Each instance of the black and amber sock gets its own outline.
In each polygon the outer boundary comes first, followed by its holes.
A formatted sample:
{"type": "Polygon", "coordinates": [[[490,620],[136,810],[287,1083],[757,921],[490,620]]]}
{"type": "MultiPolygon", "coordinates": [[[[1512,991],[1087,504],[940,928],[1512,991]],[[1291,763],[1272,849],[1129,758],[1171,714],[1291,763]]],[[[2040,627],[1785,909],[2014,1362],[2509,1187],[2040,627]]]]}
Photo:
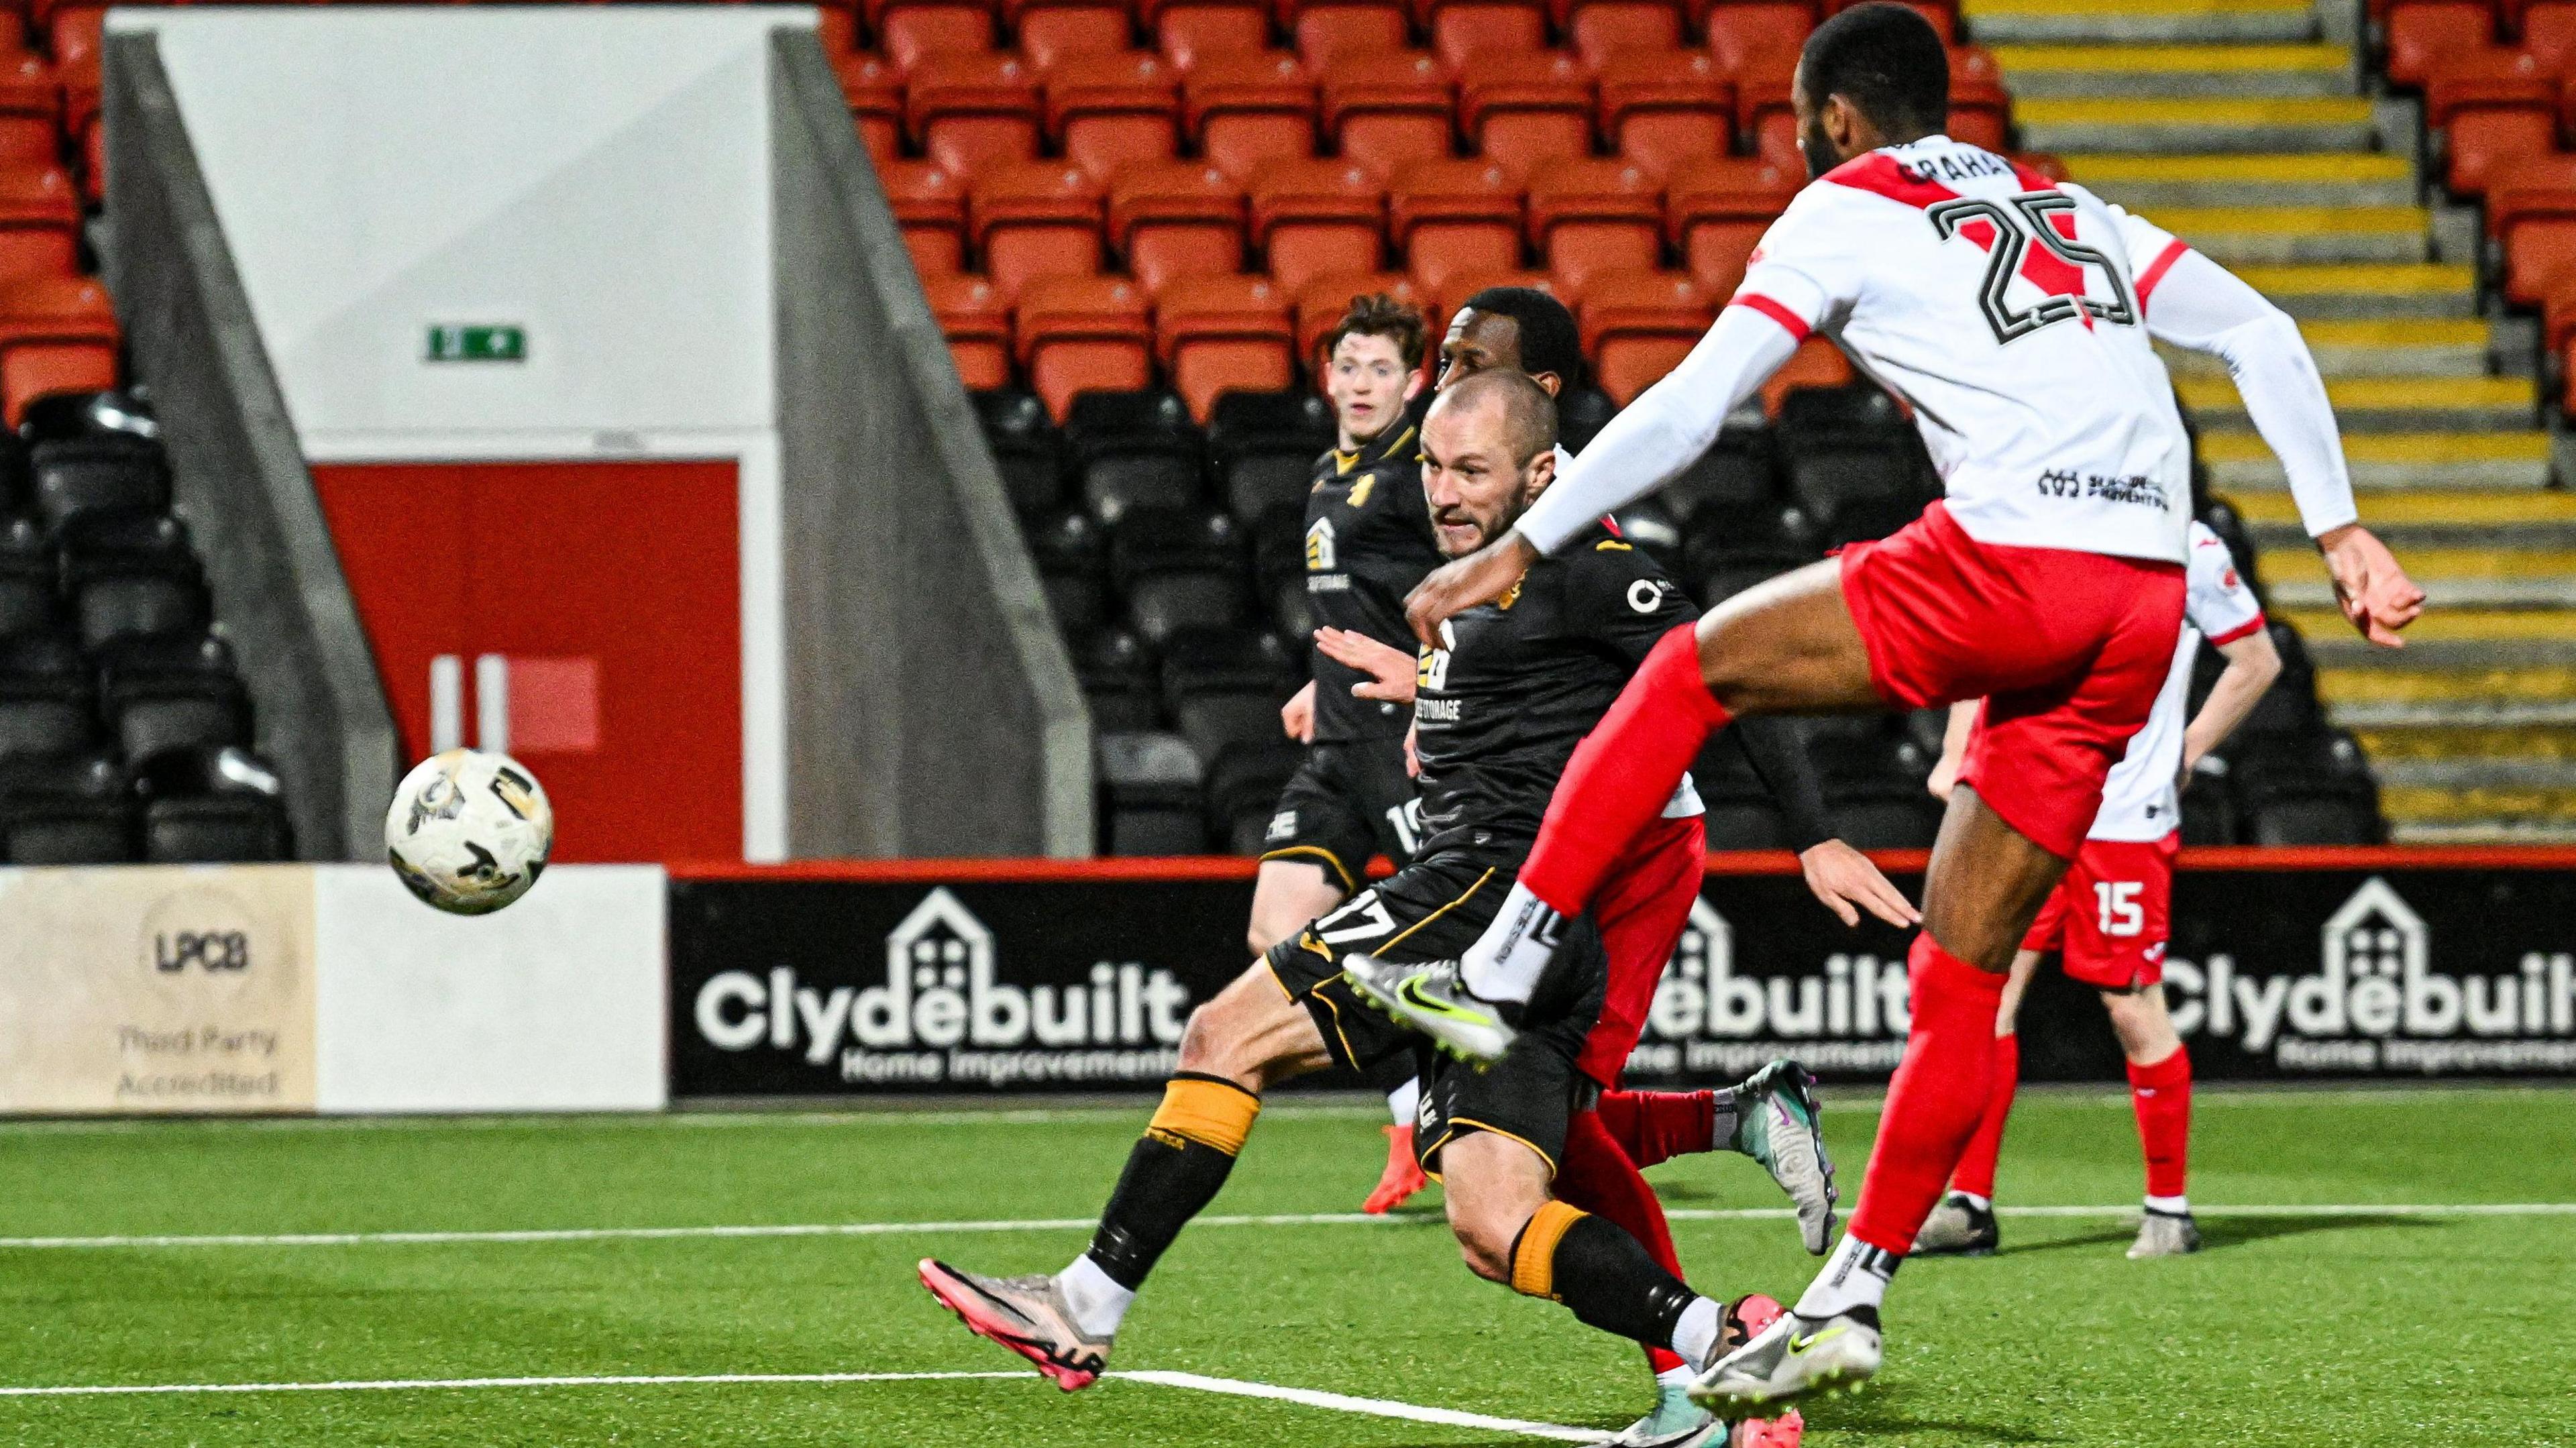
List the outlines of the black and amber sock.
{"type": "Polygon", "coordinates": [[[1187,1223],[1208,1205],[1222,1187],[1260,1109],[1260,1096],[1222,1078],[1184,1071],[1169,1081],[1163,1100],[1134,1148],[1104,1211],[1087,1255],[1112,1279],[1131,1290],[1139,1289],[1154,1265],[1187,1223]]]}
{"type": "Polygon", "coordinates": [[[1552,1199],[1540,1208],[1522,1230],[1512,1249],[1512,1286],[1517,1292],[1562,1302],[1587,1326],[1653,1346],[1669,1346],[1681,1315],[1699,1295],[1661,1267],[1635,1238],[1615,1224],[1552,1199]]]}

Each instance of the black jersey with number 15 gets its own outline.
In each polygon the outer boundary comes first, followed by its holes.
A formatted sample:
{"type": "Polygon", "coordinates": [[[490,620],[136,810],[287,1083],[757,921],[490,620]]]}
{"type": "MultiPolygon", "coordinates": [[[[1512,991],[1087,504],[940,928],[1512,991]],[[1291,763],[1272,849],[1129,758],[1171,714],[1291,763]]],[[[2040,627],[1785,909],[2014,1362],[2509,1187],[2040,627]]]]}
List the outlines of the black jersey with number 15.
{"type": "MultiPolygon", "coordinates": [[[[1417,426],[1409,414],[1355,452],[1327,452],[1319,461],[1306,506],[1304,544],[1307,588],[1318,624],[1362,633],[1400,650],[1410,651],[1415,644],[1403,610],[1404,596],[1443,560],[1435,544],[1421,482],[1417,426]]],[[[1412,720],[1400,705],[1354,698],[1351,687],[1369,677],[1314,650],[1312,668],[1316,683],[1315,738],[1319,744],[1400,737],[1412,720]]]]}
{"type": "Polygon", "coordinates": [[[1457,847],[1520,852],[1534,839],[1553,791],[1576,745],[1596,725],[1655,643],[1674,626],[1696,619],[1697,609],[1647,556],[1598,526],[1536,563],[1503,599],[1462,612],[1441,627],[1446,648],[1419,650],[1416,711],[1424,839],[1417,858],[1457,847]]]}

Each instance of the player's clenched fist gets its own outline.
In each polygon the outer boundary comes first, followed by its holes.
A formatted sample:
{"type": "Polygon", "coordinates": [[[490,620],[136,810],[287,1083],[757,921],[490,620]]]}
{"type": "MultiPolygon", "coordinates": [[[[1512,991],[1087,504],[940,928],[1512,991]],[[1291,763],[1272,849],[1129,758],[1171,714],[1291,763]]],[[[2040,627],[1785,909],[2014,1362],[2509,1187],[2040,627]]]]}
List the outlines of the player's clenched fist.
{"type": "Polygon", "coordinates": [[[2323,533],[2318,539],[2342,612],[2370,643],[2392,648],[2404,647],[2397,634],[2420,614],[2426,597],[2382,542],[2355,523],[2323,533]]]}
{"type": "Polygon", "coordinates": [[[1427,647],[1440,647],[1439,625],[1467,609],[1502,597],[1541,555],[1518,532],[1506,532],[1502,537],[1464,557],[1453,560],[1432,571],[1406,598],[1407,619],[1418,639],[1427,647]]]}

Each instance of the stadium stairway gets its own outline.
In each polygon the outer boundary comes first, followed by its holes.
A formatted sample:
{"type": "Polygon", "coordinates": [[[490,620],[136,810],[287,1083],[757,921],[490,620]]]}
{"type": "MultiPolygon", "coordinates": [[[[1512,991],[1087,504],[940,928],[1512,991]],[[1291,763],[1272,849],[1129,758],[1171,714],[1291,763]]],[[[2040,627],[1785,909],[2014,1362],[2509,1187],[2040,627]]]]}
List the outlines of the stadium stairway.
{"type": "Polygon", "coordinates": [[[2149,216],[2241,274],[2301,320],[2337,408],[2366,513],[2428,589],[2434,608],[2401,655],[2366,648],[2338,618],[2323,568],[2301,530],[2277,464],[2254,432],[2222,366],[2201,354],[2168,353],[2214,488],[2234,500],[2253,532],[2272,605],[2307,638],[2333,723],[2356,732],[2383,783],[2383,808],[2399,841],[2576,839],[2576,655],[2576,498],[2547,490],[2552,470],[2527,333],[2481,314],[2474,267],[2475,213],[2422,206],[2413,108],[2375,100],[2338,17],[2303,0],[1966,0],[1971,38],[1994,49],[2013,94],[2024,146],[2062,154],[2074,179],[2149,216]]]}

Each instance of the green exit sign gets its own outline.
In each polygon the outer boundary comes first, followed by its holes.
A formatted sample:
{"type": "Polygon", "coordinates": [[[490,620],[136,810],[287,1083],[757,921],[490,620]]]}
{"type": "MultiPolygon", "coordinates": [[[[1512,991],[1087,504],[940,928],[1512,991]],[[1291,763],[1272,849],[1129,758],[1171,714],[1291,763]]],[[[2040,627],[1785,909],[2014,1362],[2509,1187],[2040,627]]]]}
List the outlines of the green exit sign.
{"type": "Polygon", "coordinates": [[[517,325],[431,325],[427,328],[426,360],[432,362],[523,362],[526,356],[525,328],[517,325]]]}

